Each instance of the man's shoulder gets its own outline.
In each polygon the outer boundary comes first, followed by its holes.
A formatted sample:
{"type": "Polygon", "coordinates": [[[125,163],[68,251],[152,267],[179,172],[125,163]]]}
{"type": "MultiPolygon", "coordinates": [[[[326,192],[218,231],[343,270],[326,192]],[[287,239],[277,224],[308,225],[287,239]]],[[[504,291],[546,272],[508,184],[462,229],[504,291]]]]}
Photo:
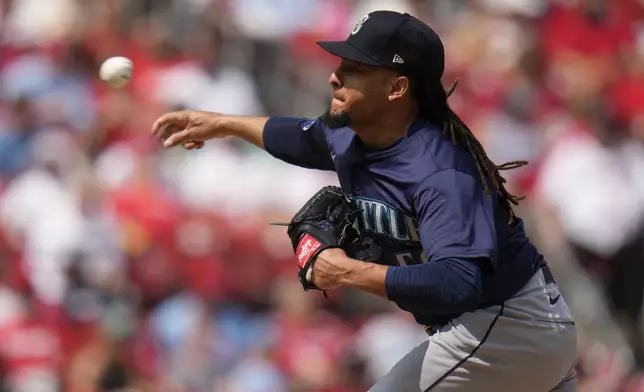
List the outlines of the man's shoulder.
{"type": "Polygon", "coordinates": [[[355,135],[354,131],[348,127],[332,128],[328,126],[320,119],[311,119],[311,120],[303,124],[303,130],[316,128],[317,131],[323,133],[328,144],[334,153],[343,153],[350,145],[355,135]]]}
{"type": "Polygon", "coordinates": [[[282,116],[273,116],[268,118],[268,123],[271,125],[277,125],[286,126],[290,128],[295,128],[303,132],[308,132],[317,135],[323,135],[327,139],[345,139],[353,135],[353,131],[348,127],[333,129],[327,126],[323,121],[318,118],[282,116]]]}
{"type": "Polygon", "coordinates": [[[413,160],[422,164],[424,174],[428,177],[437,173],[450,170],[467,174],[473,174],[477,173],[476,165],[472,156],[467,149],[455,142],[439,128],[430,123],[426,123],[420,131],[411,136],[416,139],[411,144],[413,151],[413,160]]]}

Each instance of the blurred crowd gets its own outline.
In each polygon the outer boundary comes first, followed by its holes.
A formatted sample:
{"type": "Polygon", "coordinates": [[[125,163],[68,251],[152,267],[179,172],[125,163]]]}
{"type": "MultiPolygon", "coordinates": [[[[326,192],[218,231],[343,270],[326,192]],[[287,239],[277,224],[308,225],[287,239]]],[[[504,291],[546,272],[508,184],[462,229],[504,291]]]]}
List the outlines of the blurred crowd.
{"type": "Polygon", "coordinates": [[[408,12],[428,22],[443,37],[447,55],[445,88],[459,80],[449,104],[474,131],[497,164],[516,159],[530,160],[528,167],[503,173],[513,190],[527,197],[518,211],[552,268],[580,326],[578,371],[581,392],[644,392],[644,329],[641,318],[644,277],[644,0],[0,0],[0,389],[4,391],[79,392],[128,391],[185,392],[363,392],[409,350],[426,338],[420,325],[385,301],[354,291],[334,290],[326,300],[320,293],[302,291],[285,229],[267,225],[271,221],[286,221],[322,185],[337,184],[334,174],[292,167],[241,141],[225,139],[211,142],[200,151],[162,150],[149,134],[152,122],[165,111],[187,108],[254,116],[292,115],[316,117],[328,108],[330,90],[326,79],[338,62],[315,45],[319,39],[344,39],[358,19],[377,8],[408,12]],[[96,76],[101,61],[115,55],[131,57],[136,67],[133,82],[125,89],[108,89],[96,76]]]}

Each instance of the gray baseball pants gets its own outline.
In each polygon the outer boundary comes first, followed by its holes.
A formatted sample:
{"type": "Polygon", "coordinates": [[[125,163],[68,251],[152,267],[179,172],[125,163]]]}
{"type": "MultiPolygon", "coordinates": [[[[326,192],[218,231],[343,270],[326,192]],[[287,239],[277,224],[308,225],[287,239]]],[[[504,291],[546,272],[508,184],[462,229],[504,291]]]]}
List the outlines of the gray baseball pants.
{"type": "Polygon", "coordinates": [[[368,392],[433,392],[456,391],[499,392],[577,392],[575,367],[577,356],[577,334],[573,318],[569,309],[550,273],[546,267],[539,270],[519,292],[502,306],[494,306],[464,314],[437,330],[428,339],[405,356],[381,379],[368,392]]]}

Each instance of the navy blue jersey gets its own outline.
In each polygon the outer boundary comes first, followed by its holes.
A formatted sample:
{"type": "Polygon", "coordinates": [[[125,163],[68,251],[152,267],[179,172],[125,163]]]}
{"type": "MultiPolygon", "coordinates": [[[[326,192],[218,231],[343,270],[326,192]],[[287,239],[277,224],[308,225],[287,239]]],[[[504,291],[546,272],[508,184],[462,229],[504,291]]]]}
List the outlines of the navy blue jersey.
{"type": "MultiPolygon", "coordinates": [[[[544,263],[543,258],[526,236],[522,221],[518,218],[509,224],[504,204],[498,196],[486,194],[474,160],[467,150],[457,146],[436,127],[429,123],[419,120],[411,126],[406,137],[385,150],[372,150],[365,146],[350,128],[330,129],[319,121],[302,118],[273,117],[267,122],[264,132],[265,147],[270,154],[289,163],[308,168],[336,171],[342,189],[356,198],[362,210],[359,221],[361,231],[374,238],[384,251],[379,263],[394,266],[409,266],[434,263],[452,259],[469,261],[481,274],[481,294],[475,308],[498,304],[511,297],[544,263]]],[[[413,313],[419,323],[427,325],[441,324],[463,312],[438,309],[429,301],[415,302],[396,301],[400,307],[413,313]]]]}

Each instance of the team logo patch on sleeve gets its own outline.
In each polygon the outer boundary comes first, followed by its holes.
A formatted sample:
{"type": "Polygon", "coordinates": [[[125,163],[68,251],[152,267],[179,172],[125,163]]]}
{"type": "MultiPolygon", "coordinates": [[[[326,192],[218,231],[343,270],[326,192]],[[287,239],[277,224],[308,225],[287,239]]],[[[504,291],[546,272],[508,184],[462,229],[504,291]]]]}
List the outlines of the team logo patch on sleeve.
{"type": "Polygon", "coordinates": [[[296,255],[298,260],[298,264],[301,268],[305,267],[313,255],[322,247],[322,243],[317,240],[313,237],[307,233],[300,240],[297,246],[296,251],[296,255]]]}
{"type": "Polygon", "coordinates": [[[302,130],[305,131],[309,130],[315,123],[317,121],[315,120],[312,121],[302,127],[302,130]]]}

